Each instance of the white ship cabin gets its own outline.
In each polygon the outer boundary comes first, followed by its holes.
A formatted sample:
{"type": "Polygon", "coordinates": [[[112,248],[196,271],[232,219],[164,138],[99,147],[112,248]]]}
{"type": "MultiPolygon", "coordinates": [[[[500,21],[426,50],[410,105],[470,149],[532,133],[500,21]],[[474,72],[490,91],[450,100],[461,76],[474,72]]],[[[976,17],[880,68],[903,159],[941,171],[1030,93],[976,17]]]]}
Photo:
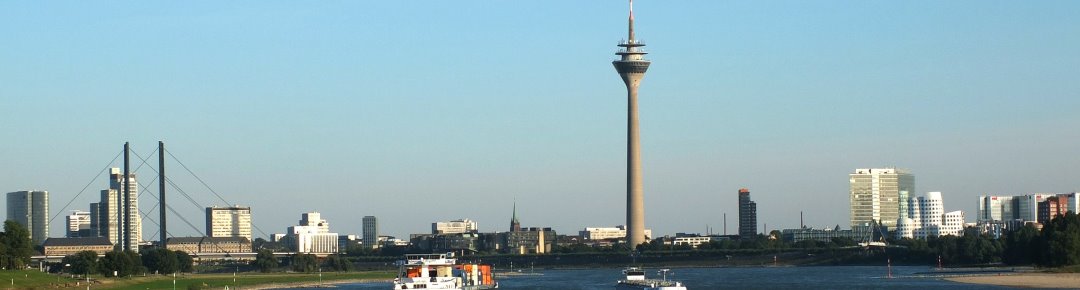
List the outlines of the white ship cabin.
{"type": "Polygon", "coordinates": [[[626,277],[625,280],[628,281],[645,281],[645,274],[644,270],[635,267],[631,267],[623,271],[626,277]]]}

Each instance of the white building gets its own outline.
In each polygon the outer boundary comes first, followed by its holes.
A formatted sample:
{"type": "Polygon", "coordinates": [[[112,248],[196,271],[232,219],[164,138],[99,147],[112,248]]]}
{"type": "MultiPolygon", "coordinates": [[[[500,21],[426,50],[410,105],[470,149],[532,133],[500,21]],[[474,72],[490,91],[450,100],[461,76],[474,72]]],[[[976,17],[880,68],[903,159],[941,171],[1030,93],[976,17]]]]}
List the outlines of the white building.
{"type": "Polygon", "coordinates": [[[208,237],[242,237],[252,241],[252,232],[251,207],[242,207],[237,205],[232,207],[206,207],[206,233],[208,237]]]}
{"type": "Polygon", "coordinates": [[[906,202],[915,189],[914,182],[914,176],[905,170],[893,168],[878,168],[874,169],[856,169],[854,173],[849,174],[850,193],[849,197],[850,205],[850,218],[851,226],[863,226],[875,222],[888,227],[893,227],[908,211],[906,202]]]}
{"type": "Polygon", "coordinates": [[[979,196],[979,205],[976,220],[979,221],[1007,221],[1017,219],[1015,209],[1016,211],[1016,206],[1015,202],[1019,202],[1016,196],[987,196],[979,196]]]}
{"type": "Polygon", "coordinates": [[[712,241],[712,237],[706,236],[701,236],[697,237],[674,237],[671,244],[676,246],[683,245],[689,245],[695,248],[702,244],[707,244],[712,241]]]}
{"type": "MultiPolygon", "coordinates": [[[[626,229],[625,225],[621,225],[614,227],[587,227],[582,231],[578,231],[581,238],[585,240],[594,240],[617,239],[625,239],[626,235],[626,229]]],[[[644,232],[646,239],[652,239],[652,234],[651,229],[645,229],[644,232]]]]}
{"type": "Polygon", "coordinates": [[[432,234],[446,234],[469,233],[476,233],[478,230],[476,222],[468,219],[460,219],[447,222],[438,222],[432,223],[432,234]]]}
{"type": "Polygon", "coordinates": [[[318,212],[302,213],[302,219],[299,221],[300,225],[288,227],[287,232],[294,248],[298,253],[314,253],[318,254],[335,253],[339,252],[339,235],[329,231],[329,223],[321,218],[321,216],[318,212]]]}
{"type": "Polygon", "coordinates": [[[923,197],[913,197],[908,199],[906,208],[908,209],[906,216],[898,219],[896,234],[898,238],[914,238],[923,239],[927,237],[933,237],[947,235],[959,236],[963,234],[964,220],[964,214],[960,211],[956,211],[944,213],[943,200],[940,192],[929,192],[923,197]]]}
{"type": "Polygon", "coordinates": [[[965,222],[965,217],[962,211],[957,210],[943,214],[943,223],[941,227],[940,226],[939,236],[949,235],[956,236],[963,236],[964,232],[965,222]]]}
{"type": "Polygon", "coordinates": [[[378,242],[381,246],[394,247],[405,247],[410,246],[410,240],[401,239],[391,236],[378,236],[378,242]]]}
{"type": "MultiPolygon", "coordinates": [[[[90,212],[75,210],[70,215],[66,216],[66,223],[67,227],[66,238],[72,238],[80,237],[84,236],[80,232],[89,234],[91,216],[90,212]]],[[[92,235],[87,235],[87,237],[92,237],[92,235]]]]}
{"type": "Polygon", "coordinates": [[[321,218],[321,214],[317,212],[310,212],[308,213],[303,213],[298,225],[305,226],[311,226],[318,227],[321,232],[329,232],[329,222],[321,218]]]}

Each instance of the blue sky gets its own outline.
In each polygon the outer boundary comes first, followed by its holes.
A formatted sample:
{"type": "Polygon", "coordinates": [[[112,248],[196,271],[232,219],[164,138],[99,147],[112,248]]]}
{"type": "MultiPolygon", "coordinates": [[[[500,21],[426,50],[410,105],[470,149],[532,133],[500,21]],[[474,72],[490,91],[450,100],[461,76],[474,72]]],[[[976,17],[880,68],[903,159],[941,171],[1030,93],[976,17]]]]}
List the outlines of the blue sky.
{"type": "MultiPolygon", "coordinates": [[[[0,138],[0,190],[49,189],[53,214],[73,199],[72,209],[85,209],[107,182],[100,179],[78,198],[74,197],[128,141],[145,156],[163,139],[171,152],[231,202],[252,206],[256,225],[268,233],[281,232],[305,211],[320,210],[338,233],[359,233],[362,215],[379,216],[384,233],[399,236],[428,231],[430,222],[458,218],[476,219],[484,231],[507,230],[513,201],[524,226],[549,226],[569,235],[587,226],[614,226],[624,222],[625,168],[625,91],[611,64],[618,40],[626,37],[626,4],[613,1],[328,1],[61,2],[7,2],[0,4],[0,138]]],[[[722,213],[731,215],[728,232],[736,232],[736,189],[748,186],[769,229],[798,226],[798,212],[804,210],[808,226],[848,224],[847,174],[856,168],[896,166],[914,171],[917,191],[943,191],[946,210],[961,209],[973,220],[977,195],[1078,191],[1080,131],[1080,23],[1076,1],[816,1],[641,1],[636,3],[637,36],[647,42],[653,64],[640,89],[647,225],[657,233],[722,231],[722,213]]],[[[171,168],[179,185],[202,205],[221,204],[196,181],[171,168]]],[[[202,214],[178,197],[176,207],[201,230],[202,214]]],[[[196,232],[173,221],[178,236],[196,232]]],[[[61,235],[62,217],[52,223],[53,236],[61,235]]],[[[142,208],[150,209],[153,199],[144,195],[142,208]]]]}

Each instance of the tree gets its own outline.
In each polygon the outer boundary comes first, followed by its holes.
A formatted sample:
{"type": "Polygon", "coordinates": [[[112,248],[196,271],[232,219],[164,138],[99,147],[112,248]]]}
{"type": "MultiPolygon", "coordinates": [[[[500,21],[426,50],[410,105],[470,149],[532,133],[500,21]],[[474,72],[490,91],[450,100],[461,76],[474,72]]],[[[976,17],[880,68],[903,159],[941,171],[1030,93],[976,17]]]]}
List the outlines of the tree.
{"type": "Polygon", "coordinates": [[[351,270],[352,264],[348,260],[337,255],[332,255],[326,258],[325,265],[329,268],[338,271],[343,272],[351,270]]]}
{"type": "Polygon", "coordinates": [[[262,249],[257,252],[255,261],[252,262],[252,265],[258,268],[261,272],[266,273],[270,272],[277,268],[279,264],[277,259],[270,250],[266,249],[262,249]]]}
{"type": "Polygon", "coordinates": [[[97,252],[87,250],[78,252],[72,255],[65,256],[61,263],[65,265],[70,265],[70,272],[76,274],[83,274],[98,273],[98,256],[97,252]]]}
{"type": "Polygon", "coordinates": [[[101,274],[108,276],[115,276],[124,277],[132,275],[136,275],[142,273],[143,268],[139,254],[133,251],[112,251],[105,254],[100,263],[101,274]]]}
{"type": "Polygon", "coordinates": [[[33,246],[28,229],[21,224],[12,220],[8,220],[4,222],[4,232],[0,239],[0,244],[3,244],[4,252],[3,267],[10,269],[20,269],[25,268],[28,263],[33,252],[33,246]]]}
{"type": "Polygon", "coordinates": [[[194,271],[194,261],[192,257],[187,253],[183,251],[175,251],[178,263],[178,271],[185,272],[189,273],[194,271]]]}
{"type": "Polygon", "coordinates": [[[1040,254],[1041,244],[1040,239],[1041,239],[1039,230],[1032,224],[1028,224],[1017,230],[1013,230],[1008,233],[1005,239],[1005,245],[1003,253],[1003,261],[1008,264],[1013,265],[1029,265],[1040,261],[1041,253],[1040,254]]]}
{"type": "Polygon", "coordinates": [[[1043,227],[1042,236],[1043,248],[1045,251],[1043,254],[1043,263],[1048,266],[1060,267],[1080,264],[1080,217],[1070,211],[1064,215],[1055,217],[1043,227]]]}
{"type": "Polygon", "coordinates": [[[142,264],[149,272],[161,274],[170,274],[179,271],[179,262],[175,252],[164,248],[155,248],[145,251],[141,256],[142,264]]]}
{"type": "Polygon", "coordinates": [[[309,273],[318,270],[318,264],[317,259],[314,255],[308,254],[296,254],[293,255],[290,263],[293,271],[300,272],[305,272],[309,273]]]}

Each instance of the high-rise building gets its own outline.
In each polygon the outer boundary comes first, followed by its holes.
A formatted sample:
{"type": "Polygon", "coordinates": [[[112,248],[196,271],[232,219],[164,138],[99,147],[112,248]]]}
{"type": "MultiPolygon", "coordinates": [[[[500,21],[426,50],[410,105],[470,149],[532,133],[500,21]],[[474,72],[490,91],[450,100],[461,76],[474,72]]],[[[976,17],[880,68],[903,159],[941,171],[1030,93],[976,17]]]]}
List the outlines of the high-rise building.
{"type": "Polygon", "coordinates": [[[757,235],[757,230],[756,226],[757,220],[756,203],[750,199],[750,191],[746,188],[742,188],[738,190],[739,220],[739,235],[743,238],[751,238],[757,235]]]}
{"type": "Polygon", "coordinates": [[[854,173],[849,174],[850,192],[850,220],[852,226],[868,225],[874,223],[888,227],[894,227],[902,214],[907,212],[907,201],[910,195],[915,189],[914,176],[905,170],[893,168],[879,168],[877,169],[856,169],[854,173]]]}
{"type": "Polygon", "coordinates": [[[33,190],[31,191],[25,191],[9,192],[7,195],[7,220],[12,220],[21,224],[26,227],[34,244],[39,245],[43,243],[48,237],[48,221],[49,217],[48,208],[48,191],[41,191],[33,190]]]}
{"type": "Polygon", "coordinates": [[[251,207],[242,207],[238,205],[230,207],[206,207],[206,235],[210,237],[242,237],[252,241],[251,211],[251,207]]]}
{"type": "Polygon", "coordinates": [[[643,191],[638,109],[637,95],[639,86],[651,62],[644,59],[645,52],[642,48],[645,44],[637,40],[634,33],[634,17],[632,7],[632,0],[630,0],[630,6],[628,22],[628,39],[624,42],[617,45],[622,48],[615,54],[620,56],[619,60],[613,61],[613,65],[623,80],[627,90],[628,98],[628,119],[627,128],[628,132],[627,153],[627,242],[633,247],[646,242],[644,230],[644,196],[643,191]]]}
{"type": "Polygon", "coordinates": [[[66,217],[66,223],[67,227],[66,236],[67,238],[88,237],[92,237],[90,230],[91,213],[83,211],[76,210],[66,217]]]}
{"type": "Polygon", "coordinates": [[[432,234],[444,234],[467,233],[476,233],[478,230],[476,222],[468,219],[459,219],[446,222],[438,222],[432,223],[432,234]]]}
{"type": "Polygon", "coordinates": [[[379,233],[378,226],[378,222],[376,216],[365,216],[362,220],[363,227],[362,232],[364,246],[368,248],[376,249],[380,247],[378,240],[379,233]]]}
{"type": "Polygon", "coordinates": [[[91,218],[91,227],[92,231],[96,230],[98,236],[104,236],[109,238],[110,242],[117,244],[123,239],[124,233],[119,224],[126,211],[128,218],[124,225],[130,232],[129,245],[137,245],[141,242],[142,226],[142,217],[138,209],[138,186],[136,175],[132,174],[125,179],[119,168],[111,168],[109,189],[102,190],[99,203],[91,203],[91,212],[97,211],[91,218]],[[130,203],[122,210],[119,205],[123,200],[124,186],[128,186],[130,203]]]}

